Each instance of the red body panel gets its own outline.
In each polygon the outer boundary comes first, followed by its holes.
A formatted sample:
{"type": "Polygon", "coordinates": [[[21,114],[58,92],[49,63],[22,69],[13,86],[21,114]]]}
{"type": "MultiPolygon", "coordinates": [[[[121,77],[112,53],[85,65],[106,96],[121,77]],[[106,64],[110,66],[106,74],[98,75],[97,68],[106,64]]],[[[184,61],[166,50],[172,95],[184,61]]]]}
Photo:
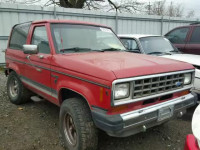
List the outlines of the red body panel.
{"type": "MultiPolygon", "coordinates": [[[[40,85],[45,87],[49,94],[39,89],[26,84],[25,85],[33,91],[49,100],[57,105],[61,105],[60,94],[61,89],[65,88],[76,92],[85,97],[90,107],[95,106],[108,110],[112,110],[111,103],[111,87],[114,80],[121,78],[125,78],[170,72],[193,69],[193,66],[189,64],[168,59],[157,57],[144,55],[125,52],[95,52],[67,54],[56,54],[51,36],[50,23],[65,23],[80,24],[95,25],[97,24],[59,20],[52,20],[50,21],[43,21],[33,22],[31,26],[27,40],[27,44],[30,44],[33,30],[35,26],[45,25],[47,31],[49,43],[51,50],[51,54],[44,54],[44,59],[39,59],[39,54],[31,55],[29,61],[26,54],[19,50],[17,52],[8,48],[6,52],[6,57],[7,67],[14,70],[19,74],[40,85]]],[[[126,111],[146,107],[141,102],[128,105],[129,109],[124,110],[126,111]]],[[[177,96],[175,93],[172,98],[177,96]]],[[[158,104],[161,101],[157,101],[158,104]]]]}
{"type": "Polygon", "coordinates": [[[194,136],[195,135],[189,134],[191,135],[187,135],[186,139],[185,146],[184,150],[200,150],[200,148],[199,148],[196,140],[194,136]]]}

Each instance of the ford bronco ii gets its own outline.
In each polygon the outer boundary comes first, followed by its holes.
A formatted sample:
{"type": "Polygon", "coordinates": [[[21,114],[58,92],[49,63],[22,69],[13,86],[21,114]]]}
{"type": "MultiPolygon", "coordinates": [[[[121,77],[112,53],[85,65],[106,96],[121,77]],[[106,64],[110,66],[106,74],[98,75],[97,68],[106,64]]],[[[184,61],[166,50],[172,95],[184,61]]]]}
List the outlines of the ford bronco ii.
{"type": "Polygon", "coordinates": [[[104,130],[109,136],[124,137],[129,136],[144,131],[149,128],[163,123],[175,116],[183,114],[187,108],[195,104],[197,99],[196,95],[191,93],[190,90],[193,84],[194,74],[194,67],[189,64],[168,59],[127,52],[122,44],[111,28],[104,26],[90,23],[73,21],[59,20],[44,20],[18,24],[13,27],[11,33],[6,51],[6,68],[5,73],[8,77],[7,86],[7,92],[11,102],[18,105],[27,102],[35,95],[43,98],[61,107],[59,119],[60,133],[66,147],[71,150],[96,149],[98,141],[98,130],[104,130]]]}

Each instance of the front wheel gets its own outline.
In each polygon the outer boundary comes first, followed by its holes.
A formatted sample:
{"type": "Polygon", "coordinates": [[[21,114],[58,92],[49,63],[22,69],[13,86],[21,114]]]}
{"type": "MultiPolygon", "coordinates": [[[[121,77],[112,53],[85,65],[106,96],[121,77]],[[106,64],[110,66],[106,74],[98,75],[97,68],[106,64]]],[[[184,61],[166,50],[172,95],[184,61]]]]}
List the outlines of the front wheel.
{"type": "Polygon", "coordinates": [[[98,137],[97,130],[92,120],[92,119],[89,107],[88,107],[86,102],[82,99],[78,98],[71,98],[64,101],[61,106],[60,113],[59,122],[60,120],[60,132],[66,148],[70,150],[93,150],[97,149],[98,137]]]}

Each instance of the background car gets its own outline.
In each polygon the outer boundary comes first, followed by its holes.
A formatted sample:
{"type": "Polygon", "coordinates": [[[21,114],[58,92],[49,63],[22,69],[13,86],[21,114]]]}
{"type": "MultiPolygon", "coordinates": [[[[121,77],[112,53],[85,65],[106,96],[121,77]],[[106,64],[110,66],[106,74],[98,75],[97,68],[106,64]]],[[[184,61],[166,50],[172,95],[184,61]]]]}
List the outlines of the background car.
{"type": "Polygon", "coordinates": [[[188,54],[184,54],[182,53],[176,48],[171,44],[169,40],[162,36],[154,35],[144,35],[133,34],[129,35],[118,35],[120,38],[125,47],[131,52],[140,53],[159,56],[167,58],[181,61],[186,62],[191,64],[196,68],[195,71],[194,91],[200,96],[200,56],[198,55],[188,54]]]}
{"type": "Polygon", "coordinates": [[[200,104],[196,109],[193,115],[192,122],[192,130],[193,134],[187,135],[186,139],[185,146],[184,150],[200,150],[200,104]]]}
{"type": "Polygon", "coordinates": [[[193,23],[195,24],[191,24],[188,26],[184,26],[178,27],[170,31],[166,34],[165,33],[165,37],[169,39],[171,43],[172,43],[181,51],[185,53],[194,54],[200,55],[200,23],[193,23]]]}

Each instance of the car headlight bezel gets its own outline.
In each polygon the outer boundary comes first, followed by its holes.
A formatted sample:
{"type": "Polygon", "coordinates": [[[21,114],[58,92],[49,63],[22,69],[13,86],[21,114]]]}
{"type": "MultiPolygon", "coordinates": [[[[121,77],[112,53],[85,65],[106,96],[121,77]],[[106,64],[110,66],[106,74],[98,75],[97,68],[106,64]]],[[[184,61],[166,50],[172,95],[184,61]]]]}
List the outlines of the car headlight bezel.
{"type": "Polygon", "coordinates": [[[184,76],[184,83],[182,84],[187,85],[188,85],[192,83],[192,77],[193,77],[192,73],[185,73],[184,76]]]}
{"type": "Polygon", "coordinates": [[[130,95],[130,83],[126,82],[124,83],[119,83],[115,84],[113,91],[114,93],[113,92],[114,100],[120,100],[128,98],[130,95]]]}

